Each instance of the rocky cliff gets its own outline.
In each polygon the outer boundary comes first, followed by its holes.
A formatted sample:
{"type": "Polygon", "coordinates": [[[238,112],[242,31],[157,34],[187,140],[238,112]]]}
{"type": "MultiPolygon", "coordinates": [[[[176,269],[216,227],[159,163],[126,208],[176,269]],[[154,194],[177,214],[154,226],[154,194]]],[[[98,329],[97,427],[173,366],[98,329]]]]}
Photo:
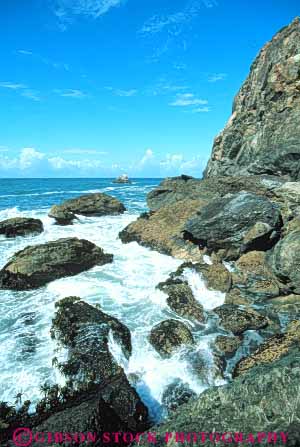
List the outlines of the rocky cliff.
{"type": "Polygon", "coordinates": [[[252,65],[249,75],[236,97],[233,104],[233,112],[224,130],[215,139],[211,157],[204,173],[204,177],[210,177],[222,175],[239,175],[262,174],[285,175],[290,179],[297,180],[300,176],[300,30],[300,23],[298,17],[291,24],[277,33],[272,40],[265,45],[252,65]]]}

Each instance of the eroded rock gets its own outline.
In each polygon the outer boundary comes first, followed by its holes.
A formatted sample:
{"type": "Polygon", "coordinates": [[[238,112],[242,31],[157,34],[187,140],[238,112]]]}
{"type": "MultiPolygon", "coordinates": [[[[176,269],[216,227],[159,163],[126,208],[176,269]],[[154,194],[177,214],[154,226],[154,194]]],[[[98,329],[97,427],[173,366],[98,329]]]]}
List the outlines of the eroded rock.
{"type": "Polygon", "coordinates": [[[0,222],[0,234],[2,234],[9,238],[12,238],[18,236],[25,236],[29,235],[42,233],[44,230],[42,221],[38,219],[23,217],[14,217],[16,218],[11,218],[0,222]]]}
{"type": "Polygon", "coordinates": [[[62,277],[68,276],[72,276],[89,269],[97,265],[103,265],[107,263],[111,263],[113,259],[113,255],[104,253],[103,249],[84,239],[72,238],[63,238],[43,244],[28,247],[16,253],[2,269],[0,272],[0,288],[6,289],[25,290],[37,288],[44,285],[49,282],[62,277]]]}
{"type": "Polygon", "coordinates": [[[193,336],[190,330],[186,325],[181,322],[177,320],[170,319],[161,322],[153,327],[149,336],[149,341],[158,353],[163,357],[169,357],[180,347],[184,345],[188,345],[193,344],[194,341],[193,336]]]}
{"type": "Polygon", "coordinates": [[[214,312],[219,316],[220,320],[220,325],[226,330],[233,333],[235,335],[239,335],[248,330],[258,330],[263,328],[268,325],[268,320],[264,316],[253,310],[249,308],[247,310],[239,308],[238,306],[230,304],[225,304],[221,306],[214,309],[214,312]]]}
{"type": "Polygon", "coordinates": [[[185,238],[195,243],[201,248],[207,247],[209,252],[224,250],[224,259],[236,259],[244,252],[255,249],[266,250],[272,247],[278,239],[280,230],[282,224],[280,212],[278,206],[263,197],[251,193],[241,192],[241,193],[227,196],[222,198],[213,200],[207,205],[203,207],[198,211],[197,215],[189,220],[184,227],[185,233],[185,238]],[[260,223],[260,231],[255,236],[254,232],[249,240],[245,239],[254,226],[260,223]]]}

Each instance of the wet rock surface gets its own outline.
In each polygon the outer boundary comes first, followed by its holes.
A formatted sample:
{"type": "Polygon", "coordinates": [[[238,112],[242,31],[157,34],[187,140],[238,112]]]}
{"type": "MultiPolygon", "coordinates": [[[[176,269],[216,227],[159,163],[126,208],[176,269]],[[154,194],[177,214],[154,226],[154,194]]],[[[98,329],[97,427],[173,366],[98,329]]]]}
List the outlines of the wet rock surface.
{"type": "Polygon", "coordinates": [[[183,323],[177,320],[169,319],[162,322],[153,327],[149,336],[149,341],[156,351],[163,357],[167,358],[171,356],[179,347],[186,345],[190,345],[194,343],[193,335],[188,327],[183,323]]]}
{"type": "MultiPolygon", "coordinates": [[[[147,410],[134,389],[130,385],[123,370],[116,362],[109,350],[108,339],[110,331],[121,346],[126,357],[129,358],[131,351],[131,337],[129,329],[116,318],[103,312],[99,309],[88,304],[76,297],[68,297],[56,303],[56,312],[52,326],[52,336],[69,351],[68,360],[58,365],[61,371],[71,382],[75,388],[80,390],[84,393],[88,392],[85,400],[70,410],[66,410],[65,415],[68,426],[75,429],[77,421],[80,427],[87,429],[91,421],[94,428],[110,428],[114,430],[117,427],[134,431],[145,428],[147,424],[147,410]],[[82,421],[78,420],[81,414],[82,421]]],[[[56,426],[63,427],[64,415],[56,414],[45,423],[43,427],[56,426]]]]}
{"type": "Polygon", "coordinates": [[[50,218],[54,218],[56,220],[56,224],[61,225],[71,225],[76,218],[75,214],[67,209],[66,209],[59,205],[53,205],[48,215],[50,218]]]}
{"type": "Polygon", "coordinates": [[[166,282],[158,284],[158,288],[168,295],[167,302],[170,308],[175,312],[182,317],[201,322],[205,322],[204,310],[202,305],[196,300],[190,287],[187,281],[184,281],[178,278],[179,279],[168,279],[166,282]]]}
{"type": "Polygon", "coordinates": [[[234,356],[237,350],[241,345],[243,340],[241,336],[234,336],[236,337],[219,335],[220,336],[217,336],[214,344],[217,349],[220,353],[220,354],[226,358],[230,358],[234,356]]]}
{"type": "Polygon", "coordinates": [[[218,315],[220,319],[220,325],[226,330],[233,333],[235,335],[239,335],[248,330],[256,330],[264,328],[268,325],[268,320],[262,315],[250,308],[246,310],[242,309],[235,305],[231,304],[225,304],[213,310],[218,315]]]}
{"type": "Polygon", "coordinates": [[[223,198],[213,200],[199,211],[196,216],[190,219],[185,226],[185,238],[193,242],[202,248],[206,247],[209,252],[224,250],[224,259],[236,259],[244,252],[255,249],[266,250],[272,247],[278,239],[281,225],[282,225],[280,212],[277,206],[264,197],[258,196],[251,193],[240,192],[242,193],[227,196],[223,198]],[[245,239],[250,230],[259,223],[261,224],[261,231],[253,235],[249,240],[245,239]]]}
{"type": "Polygon", "coordinates": [[[25,290],[37,288],[44,285],[49,282],[62,277],[75,275],[91,268],[97,265],[102,265],[112,262],[113,255],[104,253],[102,249],[91,242],[82,239],[74,238],[64,238],[43,244],[28,247],[16,253],[2,269],[0,272],[0,288],[4,289],[25,290]]]}
{"type": "Polygon", "coordinates": [[[300,325],[298,320],[290,323],[285,333],[278,333],[264,342],[251,356],[243,358],[236,365],[233,372],[233,378],[242,375],[255,366],[273,363],[290,352],[295,345],[299,347],[300,337],[300,325]]]}
{"type": "Polygon", "coordinates": [[[183,382],[179,379],[176,379],[167,387],[163,393],[162,398],[162,402],[165,407],[168,411],[170,413],[176,410],[182,405],[188,402],[192,398],[196,398],[197,394],[190,389],[189,385],[183,382]]]}
{"type": "Polygon", "coordinates": [[[8,238],[12,238],[18,236],[24,236],[38,234],[43,232],[44,230],[42,221],[38,219],[22,217],[14,217],[16,218],[11,218],[0,222],[0,234],[4,235],[8,238]]]}

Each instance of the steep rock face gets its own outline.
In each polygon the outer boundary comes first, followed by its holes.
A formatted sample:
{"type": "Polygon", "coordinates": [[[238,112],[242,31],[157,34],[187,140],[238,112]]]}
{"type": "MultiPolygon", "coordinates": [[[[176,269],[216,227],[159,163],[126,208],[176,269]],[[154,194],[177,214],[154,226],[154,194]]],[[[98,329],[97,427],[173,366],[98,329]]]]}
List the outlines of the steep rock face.
{"type": "Polygon", "coordinates": [[[254,62],[249,75],[236,97],[233,106],[233,113],[224,129],[215,139],[212,154],[204,174],[205,177],[224,175],[235,175],[263,174],[286,175],[291,179],[299,179],[300,173],[300,146],[299,142],[300,134],[300,25],[298,17],[288,26],[279,31],[272,40],[265,45],[254,62]]]}

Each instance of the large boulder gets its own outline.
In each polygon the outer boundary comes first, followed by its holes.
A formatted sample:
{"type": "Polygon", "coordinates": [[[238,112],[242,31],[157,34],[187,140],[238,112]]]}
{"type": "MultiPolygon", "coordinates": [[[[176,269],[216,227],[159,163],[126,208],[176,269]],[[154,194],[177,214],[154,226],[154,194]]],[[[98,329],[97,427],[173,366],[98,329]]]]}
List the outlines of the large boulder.
{"type": "Polygon", "coordinates": [[[287,182],[282,185],[274,190],[275,197],[272,199],[279,204],[281,209],[281,213],[285,221],[289,222],[288,221],[300,215],[300,182],[287,182]]]}
{"type": "Polygon", "coordinates": [[[235,271],[232,275],[233,283],[234,288],[239,289],[243,295],[251,300],[252,302],[257,301],[264,301],[279,296],[280,292],[285,290],[285,285],[280,282],[268,264],[267,260],[268,254],[267,252],[257,251],[251,251],[241,256],[235,263],[235,271]]]}
{"type": "Polygon", "coordinates": [[[131,387],[122,368],[116,362],[109,350],[108,338],[110,331],[120,344],[126,356],[130,356],[131,350],[130,332],[127,327],[116,318],[103,312],[99,309],[88,304],[75,297],[67,297],[56,303],[56,313],[52,323],[51,336],[62,346],[68,350],[67,361],[58,364],[59,369],[67,378],[69,396],[72,392],[79,396],[74,401],[68,402],[68,408],[53,414],[38,426],[38,431],[59,431],[66,432],[81,431],[129,431],[136,432],[147,428],[147,409],[140,399],[135,389],[131,387]]]}
{"type": "Polygon", "coordinates": [[[193,260],[197,260],[201,259],[201,254],[198,248],[192,243],[183,239],[183,234],[184,226],[190,217],[196,214],[197,212],[206,202],[199,200],[181,200],[183,201],[164,206],[155,212],[145,213],[140,216],[137,220],[131,223],[118,234],[123,243],[129,243],[135,241],[144,246],[158,251],[164,254],[171,255],[180,259],[193,260]]]}
{"type": "Polygon", "coordinates": [[[169,413],[174,412],[177,408],[186,403],[191,399],[197,397],[197,394],[190,388],[188,384],[179,379],[175,379],[174,381],[167,386],[163,393],[162,398],[162,403],[169,413]]]}
{"type": "Polygon", "coordinates": [[[49,217],[55,219],[57,225],[69,225],[73,223],[73,222],[76,218],[75,214],[62,206],[58,205],[53,205],[48,215],[49,217]]]}
{"type": "Polygon", "coordinates": [[[41,220],[33,218],[19,217],[11,218],[0,222],[0,234],[2,234],[9,238],[20,236],[26,236],[32,234],[38,234],[44,232],[43,224],[41,220]]]}
{"type": "Polygon", "coordinates": [[[172,310],[182,317],[197,321],[203,323],[205,319],[203,306],[196,300],[190,287],[187,281],[184,281],[178,278],[176,279],[169,278],[166,282],[158,284],[158,288],[168,295],[167,303],[172,310]]]}
{"type": "Polygon", "coordinates": [[[49,217],[53,217],[57,219],[57,223],[63,222],[65,224],[72,221],[72,213],[85,216],[95,216],[116,215],[124,213],[126,210],[125,206],[116,198],[103,193],[92,193],[90,194],[83,195],[77,198],[66,200],[60,205],[54,205],[49,212],[49,217]]]}
{"type": "Polygon", "coordinates": [[[278,333],[268,339],[261,345],[258,348],[253,354],[247,357],[243,357],[236,365],[232,375],[235,377],[244,374],[250,369],[258,365],[274,363],[273,362],[288,354],[294,346],[299,347],[300,337],[300,321],[292,321],[289,325],[285,333],[278,333]]]}
{"type": "Polygon", "coordinates": [[[263,328],[267,326],[268,322],[267,318],[255,311],[251,309],[241,309],[235,305],[225,304],[214,309],[214,312],[219,316],[220,320],[220,325],[226,330],[233,333],[235,335],[239,335],[248,330],[258,330],[263,328]]]}
{"type": "Polygon", "coordinates": [[[0,288],[4,289],[25,290],[37,288],[53,280],[67,276],[72,276],[89,269],[97,265],[103,265],[107,263],[111,263],[113,259],[113,255],[104,253],[103,249],[84,239],[79,239],[75,238],[64,238],[43,244],[28,247],[16,253],[2,269],[0,272],[0,288]]]}
{"type": "Polygon", "coordinates": [[[195,217],[191,218],[185,225],[185,238],[197,244],[200,248],[207,247],[209,252],[223,250],[225,259],[237,259],[241,253],[255,249],[265,250],[271,248],[277,241],[282,223],[280,212],[278,206],[270,201],[266,198],[250,193],[242,192],[240,193],[226,196],[222,198],[213,200],[207,205],[201,208],[195,217]]]}
{"type": "Polygon", "coordinates": [[[211,157],[205,171],[205,177],[225,175],[236,176],[254,174],[265,174],[286,175],[291,179],[295,180],[299,179],[300,158],[300,147],[299,143],[300,135],[300,81],[299,77],[300,63],[300,24],[297,17],[290,25],[279,31],[272,40],[265,45],[251,67],[250,74],[235,98],[233,106],[233,112],[225,128],[215,139],[211,157]]]}
{"type": "Polygon", "coordinates": [[[125,356],[127,359],[131,354],[132,350],[130,330],[116,318],[103,312],[98,306],[94,307],[83,301],[81,301],[79,297],[66,297],[55,304],[57,311],[52,326],[51,334],[53,338],[58,338],[65,345],[72,346],[75,336],[78,332],[80,327],[87,327],[87,325],[98,325],[102,330],[103,336],[108,337],[110,331],[112,332],[113,336],[120,345],[125,356]]]}
{"type": "Polygon", "coordinates": [[[149,337],[149,341],[151,344],[161,356],[166,358],[171,356],[179,347],[186,345],[190,345],[194,343],[193,336],[189,328],[183,323],[177,320],[172,319],[168,319],[161,322],[153,327],[150,333],[149,337]]]}
{"type": "Polygon", "coordinates": [[[220,353],[222,357],[225,357],[226,359],[230,358],[234,356],[237,350],[241,345],[244,339],[240,336],[230,336],[218,335],[215,340],[214,345],[218,353],[220,353]]]}
{"type": "Polygon", "coordinates": [[[269,265],[280,280],[285,283],[289,290],[296,294],[300,293],[300,229],[289,233],[277,243],[268,258],[269,265]]]}

